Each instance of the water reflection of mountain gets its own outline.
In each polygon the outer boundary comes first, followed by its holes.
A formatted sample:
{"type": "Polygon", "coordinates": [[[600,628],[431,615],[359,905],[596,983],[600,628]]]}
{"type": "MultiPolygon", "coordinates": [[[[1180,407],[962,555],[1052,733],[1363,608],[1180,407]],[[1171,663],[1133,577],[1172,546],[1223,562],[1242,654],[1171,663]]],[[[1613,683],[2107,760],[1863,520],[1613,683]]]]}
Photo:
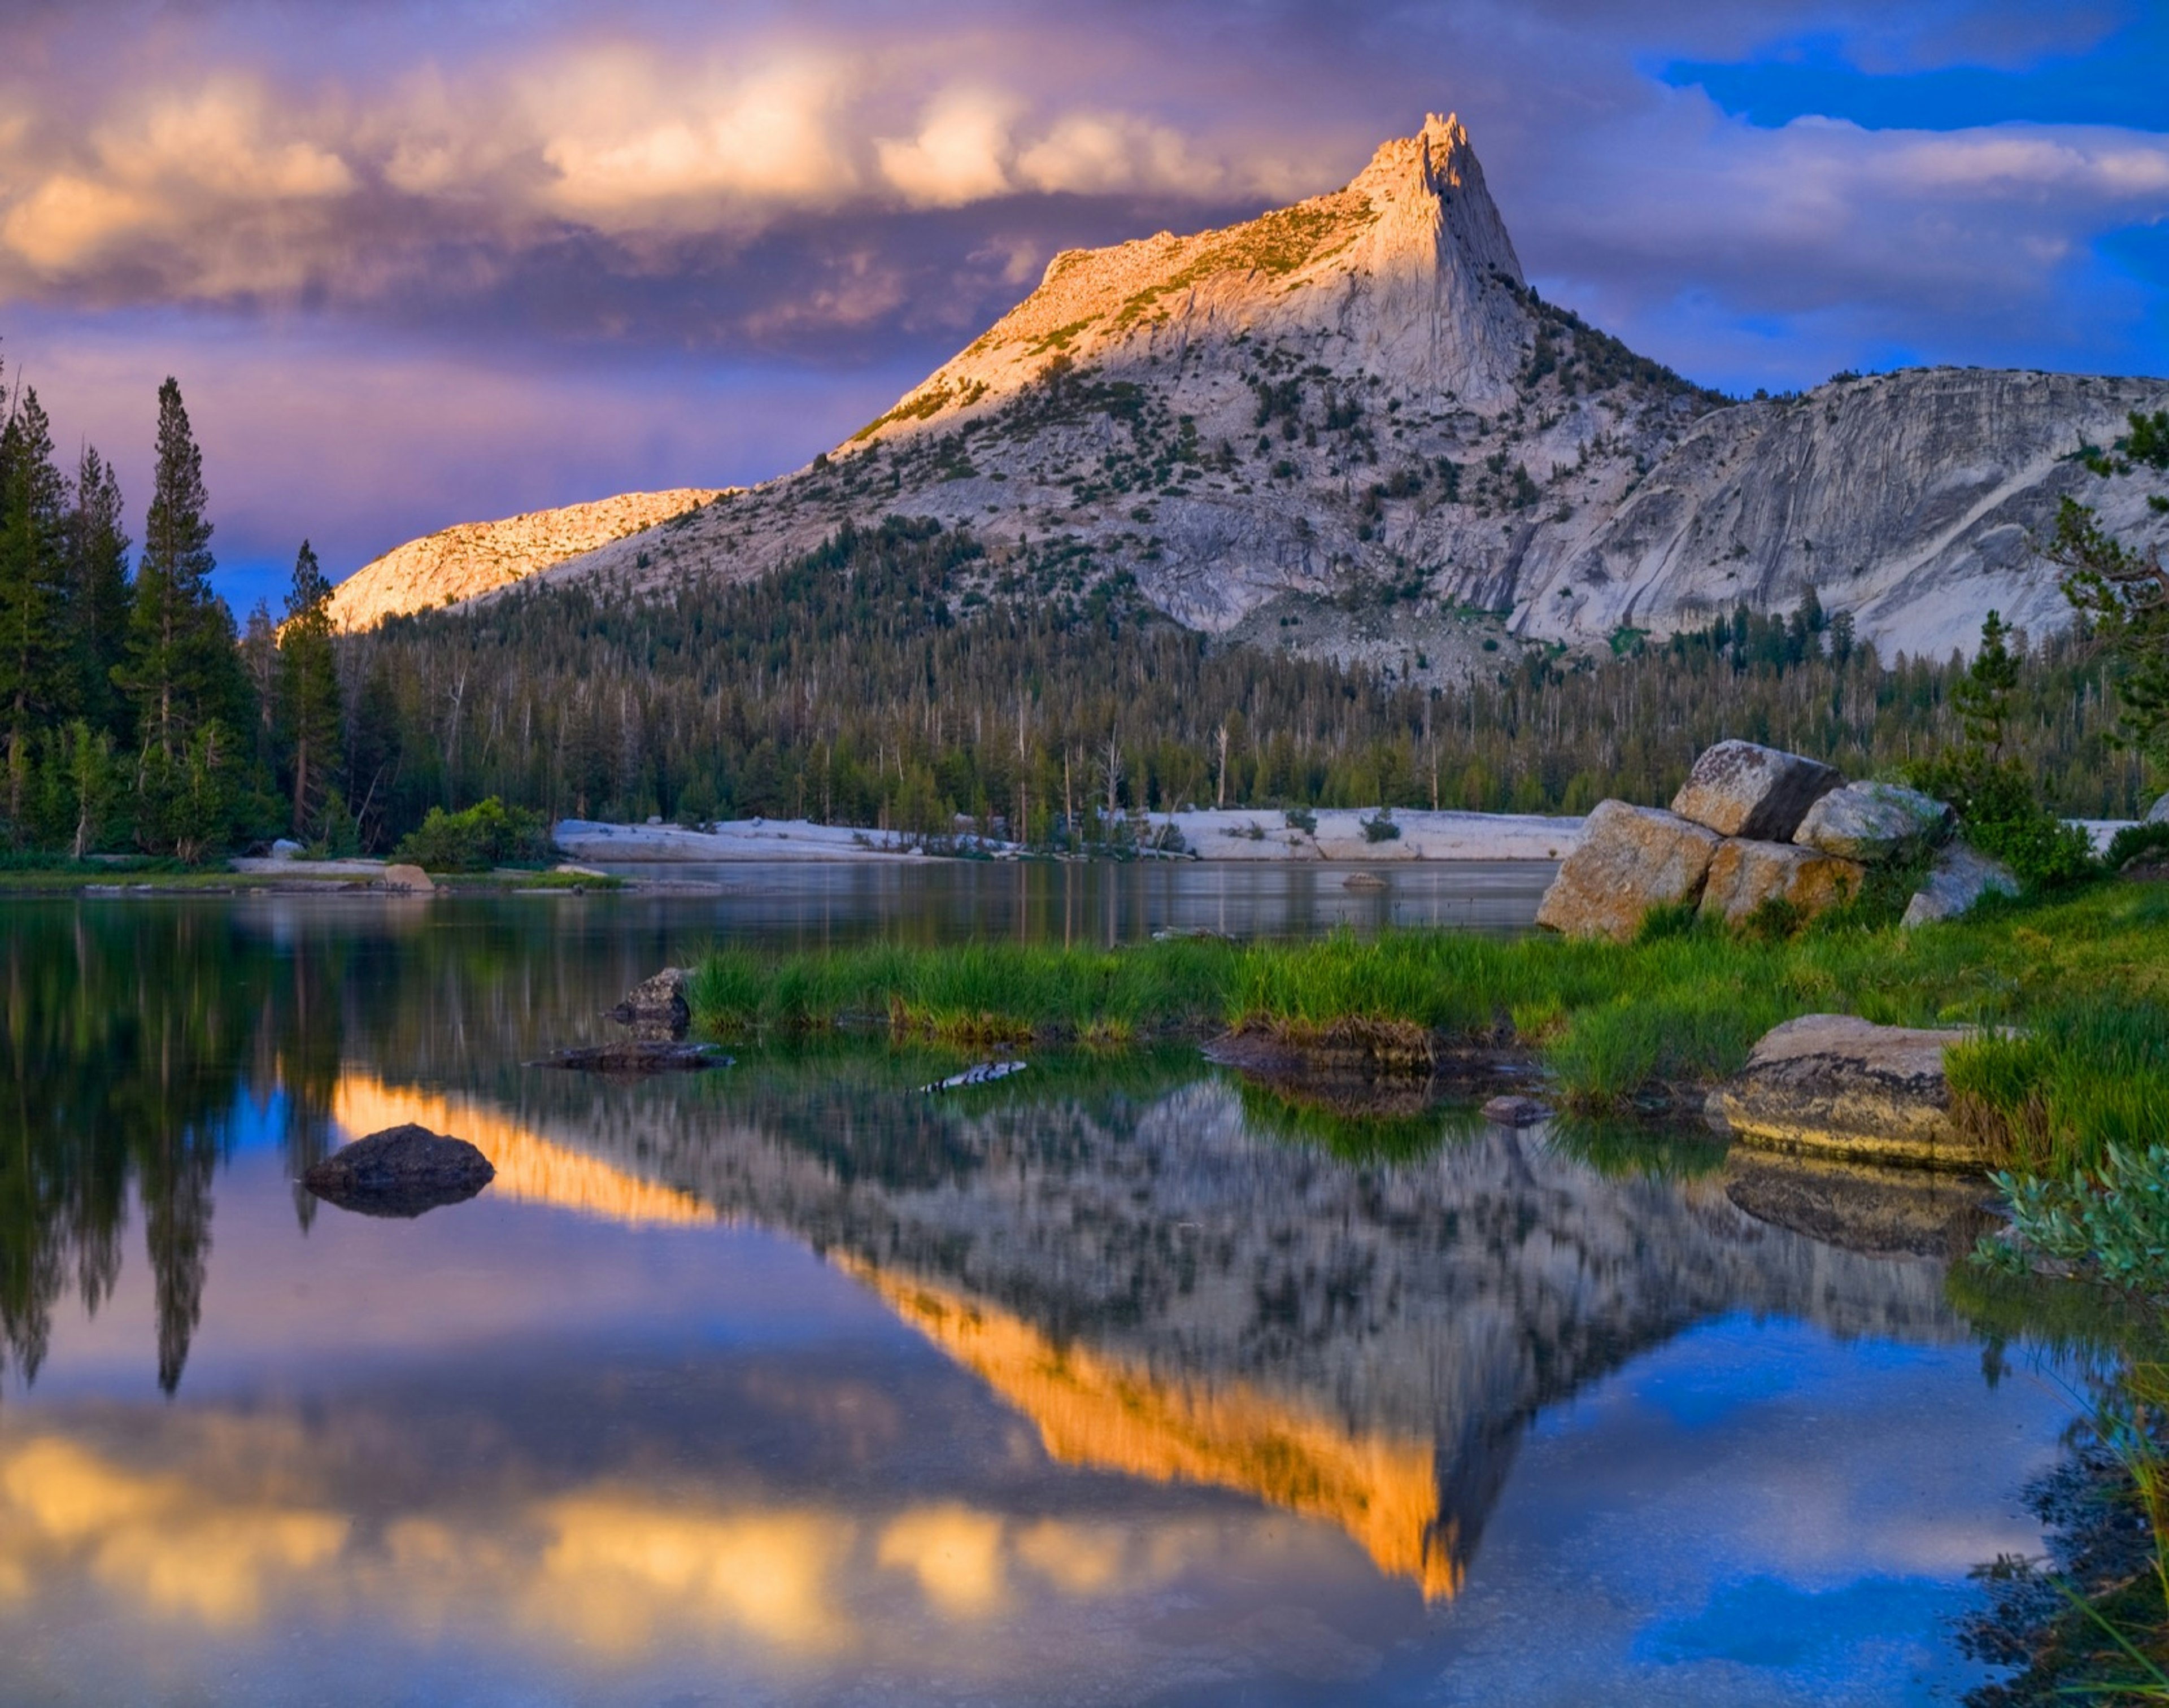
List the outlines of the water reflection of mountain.
{"type": "Polygon", "coordinates": [[[532,1083],[504,1120],[560,1150],[586,1154],[724,1214],[788,1232],[829,1255],[1030,1418],[1054,1458],[1138,1476],[1217,1484],[1339,1524],[1386,1569],[1439,1595],[1457,1587],[1530,1418],[1693,1322],[1731,1312],[1804,1319],[1843,1334],[1940,1342],[1964,1332],[1943,1301],[1939,1263],[1860,1256],[1751,1220],[1715,1184],[1604,1178],[1532,1138],[1493,1131],[1414,1163],[1356,1167],[1258,1135],[1227,1083],[1194,1077],[1110,1094],[1014,1094],[975,1114],[921,1098],[847,1096],[812,1080],[795,1095],[742,1084],[696,1097],[532,1083]]]}

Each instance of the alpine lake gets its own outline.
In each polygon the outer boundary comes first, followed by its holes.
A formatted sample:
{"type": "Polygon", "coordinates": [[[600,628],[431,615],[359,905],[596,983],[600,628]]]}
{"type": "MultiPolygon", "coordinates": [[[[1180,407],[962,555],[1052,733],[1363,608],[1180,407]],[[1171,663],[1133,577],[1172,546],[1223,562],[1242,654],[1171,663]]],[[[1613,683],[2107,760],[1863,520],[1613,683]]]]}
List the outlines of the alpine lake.
{"type": "Polygon", "coordinates": [[[2024,1497],[2081,1407],[2070,1309],[2040,1323],[1964,1261],[1983,1183],[1921,1182],[1901,1241],[1751,1213],[1756,1166],[1706,1133],[1559,1123],[1510,1131],[1448,1102],[1358,1118],[1245,1079],[1186,1046],[1046,1052],[999,1083],[928,1094],[972,1057],[861,1035],[732,1047],[733,1066],[624,1081],[529,1064],[617,1035],[601,1013],[637,982],[715,943],[971,939],[1123,942],[1164,928],[1287,934],[1388,926],[1527,930],[1548,866],[1398,867],[1364,890],[1330,868],[863,864],[728,868],[720,893],[51,898],[1,903],[0,1701],[13,1704],[1900,1704],[1957,1701],[1992,1676],[1959,1641],[1985,1562],[2042,1551],[2024,1497]],[[353,1214],[312,1197],[297,1176],[344,1141],[407,1121],[472,1141],[497,1168],[481,1195],[410,1219],[353,1214]]]}

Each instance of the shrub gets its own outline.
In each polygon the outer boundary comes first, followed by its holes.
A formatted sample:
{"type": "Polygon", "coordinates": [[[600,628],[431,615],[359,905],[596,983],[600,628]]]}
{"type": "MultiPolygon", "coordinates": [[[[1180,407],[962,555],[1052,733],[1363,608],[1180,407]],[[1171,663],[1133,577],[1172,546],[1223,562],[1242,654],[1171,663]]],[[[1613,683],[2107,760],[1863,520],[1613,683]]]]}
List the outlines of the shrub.
{"type": "Polygon", "coordinates": [[[2169,854],[2169,822],[2155,822],[2127,826],[2115,833],[2104,856],[2103,864],[2112,871],[2121,870],[2128,863],[2145,856],[2169,854]]]}
{"type": "Polygon", "coordinates": [[[1382,807],[1375,816],[1360,821],[1366,841],[1372,843],[1378,843],[1399,838],[1401,827],[1392,820],[1390,809],[1382,807]]]}
{"type": "Polygon", "coordinates": [[[426,870],[448,872],[485,871],[500,865],[538,865],[548,860],[553,851],[547,825],[541,814],[522,808],[505,806],[498,797],[492,796],[460,812],[449,814],[440,808],[431,808],[421,826],[403,838],[394,851],[394,859],[422,866],[426,870]]]}
{"type": "Polygon", "coordinates": [[[1314,837],[1317,827],[1317,815],[1313,810],[1301,807],[1286,809],[1283,816],[1285,827],[1314,837]]]}
{"type": "Polygon", "coordinates": [[[1960,815],[1965,839],[1980,851],[2007,864],[2021,881],[2033,888],[2054,888],[2095,874],[2100,869],[2085,829],[2066,822],[2041,804],[2029,774],[2016,760],[1990,761],[1974,753],[1961,753],[1913,768],[1908,775],[1912,785],[1950,803],[1960,815]]]}

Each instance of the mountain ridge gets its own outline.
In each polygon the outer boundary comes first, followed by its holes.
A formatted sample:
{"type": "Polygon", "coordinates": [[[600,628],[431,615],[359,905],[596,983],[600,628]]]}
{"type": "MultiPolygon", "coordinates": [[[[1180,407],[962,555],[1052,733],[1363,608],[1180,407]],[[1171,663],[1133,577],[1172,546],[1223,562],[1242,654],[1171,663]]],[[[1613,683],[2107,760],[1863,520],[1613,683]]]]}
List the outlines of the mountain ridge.
{"type": "Polygon", "coordinates": [[[1703,626],[1736,606],[1789,609],[1811,591],[1886,652],[1943,654],[1969,645],[1989,605],[2038,632],[2069,620],[2033,548],[2067,494],[2097,503],[2108,526],[2142,542],[2163,536],[2159,471],[2102,482],[2079,457],[2120,434],[2128,412],[2169,407],[2169,382],[1944,368],[1838,380],[1795,397],[1733,402],[1692,385],[1530,290],[1463,126],[1434,114],[1415,136],[1387,141],[1347,186],[1229,227],[1057,254],[1027,297],[878,418],[809,466],[543,570],[546,581],[595,579],[636,597],[688,575],[746,579],[795,559],[843,527],[896,513],[970,529],[989,551],[981,598],[1029,597],[1005,567],[1058,543],[1079,585],[1127,577],[1151,605],[1184,626],[1258,644],[1410,661],[1438,681],[1495,668],[1503,641],[1596,650],[1623,635],[1703,626]]]}

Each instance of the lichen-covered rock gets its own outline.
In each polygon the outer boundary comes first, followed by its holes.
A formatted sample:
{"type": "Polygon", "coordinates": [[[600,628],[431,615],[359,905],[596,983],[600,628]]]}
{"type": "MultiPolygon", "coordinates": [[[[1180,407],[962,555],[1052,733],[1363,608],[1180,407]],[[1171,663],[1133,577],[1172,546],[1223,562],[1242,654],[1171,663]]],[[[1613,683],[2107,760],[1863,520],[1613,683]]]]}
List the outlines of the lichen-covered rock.
{"type": "Polygon", "coordinates": [[[1765,902],[1782,899],[1804,918],[1813,918],[1857,896],[1866,875],[1866,867],[1854,860],[1791,844],[1735,838],[1721,842],[1710,864],[1700,906],[1701,914],[1736,926],[1744,923],[1765,902]]]}
{"type": "Polygon", "coordinates": [[[1812,803],[1793,838],[1795,843],[1873,865],[1941,844],[1948,835],[1955,817],[1949,806],[1919,791],[1886,783],[1863,781],[1848,784],[1820,796],[1812,803]]]}
{"type": "Polygon", "coordinates": [[[1938,856],[1921,888],[1911,899],[1900,923],[1905,928],[1961,917],[1987,894],[2016,896],[2021,886],[2010,868],[1961,843],[1951,844],[1938,856]]]}
{"type": "Polygon", "coordinates": [[[411,1218],[431,1209],[473,1198],[494,1178],[494,1168],[484,1153],[471,1143],[410,1123],[376,1132],[344,1147],[310,1168],[303,1176],[303,1184],[316,1195],[344,1208],[369,1215],[411,1218]]]}
{"type": "Polygon", "coordinates": [[[608,1012],[606,1017],[632,1029],[636,1040],[661,1041],[684,1039],[690,1025],[690,1014],[687,992],[690,975],[685,968],[666,968],[639,984],[608,1012]]]}
{"type": "Polygon", "coordinates": [[[1742,1072],[1711,1095],[1708,1113],[1749,1145],[1921,1167],[1977,1169],[1990,1161],[1976,1143],[1962,1134],[1951,1117],[1943,1054],[1971,1033],[1880,1026],[1852,1016],[1820,1014],[1802,1017],[1773,1029],[1758,1043],[1742,1072]]]}
{"type": "Polygon", "coordinates": [[[1605,935],[1623,942],[1632,939],[1651,907],[1697,902],[1721,838],[1708,830],[1670,812],[1606,800],[1589,815],[1580,844],[1562,865],[1537,913],[1537,924],[1570,935],[1605,935]]]}
{"type": "Polygon", "coordinates": [[[1673,812],[1724,836],[1771,842],[1789,841],[1813,802],[1841,783],[1840,774],[1831,767],[1799,755],[1738,739],[1712,745],[1699,756],[1672,804],[1673,812]]]}

